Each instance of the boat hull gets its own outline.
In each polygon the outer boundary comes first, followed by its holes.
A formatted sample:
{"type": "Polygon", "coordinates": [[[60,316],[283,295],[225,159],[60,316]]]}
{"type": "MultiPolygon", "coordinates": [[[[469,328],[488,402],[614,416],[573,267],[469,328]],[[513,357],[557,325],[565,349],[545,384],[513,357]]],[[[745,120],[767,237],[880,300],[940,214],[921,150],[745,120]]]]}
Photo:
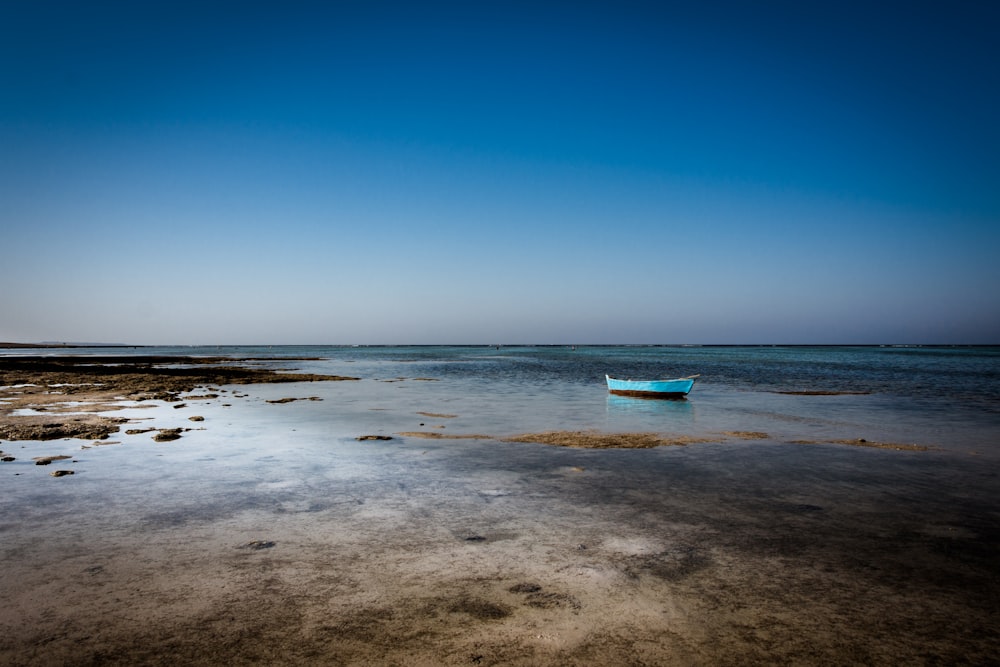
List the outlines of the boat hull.
{"type": "Polygon", "coordinates": [[[690,392],[695,382],[695,378],[686,378],[667,380],[657,380],[643,381],[621,380],[605,376],[610,394],[643,398],[666,398],[670,399],[683,398],[690,392]]]}

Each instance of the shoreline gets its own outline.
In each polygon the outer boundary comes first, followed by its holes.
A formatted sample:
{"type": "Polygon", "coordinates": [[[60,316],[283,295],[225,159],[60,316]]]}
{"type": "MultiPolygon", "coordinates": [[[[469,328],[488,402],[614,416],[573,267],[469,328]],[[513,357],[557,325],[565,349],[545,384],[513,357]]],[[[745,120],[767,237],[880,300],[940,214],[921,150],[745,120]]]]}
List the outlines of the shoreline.
{"type": "MultiPolygon", "coordinates": [[[[28,356],[0,357],[0,440],[50,440],[68,437],[102,440],[117,432],[122,420],[92,414],[80,417],[79,412],[100,412],[120,409],[122,403],[155,400],[179,403],[182,394],[201,388],[235,385],[358,380],[352,377],[283,372],[246,366],[247,362],[260,361],[254,358],[138,356],[28,356]],[[29,411],[42,414],[15,416],[16,411],[29,411]],[[75,405],[68,411],[58,407],[68,401],[75,405]]],[[[281,361],[298,361],[303,359],[289,358],[281,361]]]]}

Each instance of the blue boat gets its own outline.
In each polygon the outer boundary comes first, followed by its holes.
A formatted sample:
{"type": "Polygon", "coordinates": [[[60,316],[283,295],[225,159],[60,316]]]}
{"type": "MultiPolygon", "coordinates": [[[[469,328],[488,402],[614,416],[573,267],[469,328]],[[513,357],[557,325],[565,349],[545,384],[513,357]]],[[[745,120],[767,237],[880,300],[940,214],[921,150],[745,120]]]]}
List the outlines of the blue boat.
{"type": "Polygon", "coordinates": [[[616,379],[606,375],[607,384],[610,393],[618,395],[645,398],[684,398],[690,391],[699,375],[667,380],[649,380],[645,381],[616,379]]]}

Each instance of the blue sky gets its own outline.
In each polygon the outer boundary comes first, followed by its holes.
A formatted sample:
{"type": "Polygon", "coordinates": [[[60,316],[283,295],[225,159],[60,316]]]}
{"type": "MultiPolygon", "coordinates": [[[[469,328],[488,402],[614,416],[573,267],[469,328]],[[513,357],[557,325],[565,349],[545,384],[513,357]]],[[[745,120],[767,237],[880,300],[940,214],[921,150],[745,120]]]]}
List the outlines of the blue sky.
{"type": "Polygon", "coordinates": [[[1000,343],[1000,45],[1000,4],[990,2],[918,3],[788,2],[645,3],[615,2],[282,2],[40,2],[0,3],[0,341],[81,340],[144,344],[337,343],[1000,343]]]}

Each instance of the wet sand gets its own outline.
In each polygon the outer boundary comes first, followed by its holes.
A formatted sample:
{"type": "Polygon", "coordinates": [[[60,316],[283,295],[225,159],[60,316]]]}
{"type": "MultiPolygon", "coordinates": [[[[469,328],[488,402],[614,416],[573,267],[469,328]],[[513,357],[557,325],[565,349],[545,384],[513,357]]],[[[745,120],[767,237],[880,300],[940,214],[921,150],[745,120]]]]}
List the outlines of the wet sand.
{"type": "MultiPolygon", "coordinates": [[[[71,423],[81,408],[58,412],[69,394],[43,394],[46,383],[75,385],[71,400],[103,406],[123,398],[155,402],[156,419],[117,426],[165,429],[164,413],[207,417],[169,447],[234,428],[215,416],[267,382],[266,373],[248,381],[188,377],[166,388],[85,387],[95,376],[29,374],[1,375],[0,386],[38,384],[1,391],[0,448],[19,460],[0,464],[6,508],[0,519],[0,591],[0,665],[265,664],[531,665],[906,664],[989,664],[1000,652],[1000,537],[997,474],[947,453],[866,447],[858,442],[794,444],[749,431],[683,441],[665,434],[543,433],[487,436],[424,431],[331,444],[324,460],[305,462],[296,475],[265,475],[256,485],[220,476],[209,492],[187,480],[208,474],[195,465],[143,490],[130,487],[126,470],[117,482],[103,461],[56,460],[41,469],[16,463],[69,450],[137,446],[108,444],[125,433],[18,442],[14,409],[50,407],[42,423],[71,423]],[[82,474],[53,479],[47,471],[63,465],[82,474]],[[88,485],[88,475],[110,481],[88,485]]],[[[263,393],[252,409],[277,416],[319,399],[314,384],[288,384],[289,402],[275,403],[263,393]]],[[[434,411],[421,418],[451,419],[454,415],[434,411]]]]}

